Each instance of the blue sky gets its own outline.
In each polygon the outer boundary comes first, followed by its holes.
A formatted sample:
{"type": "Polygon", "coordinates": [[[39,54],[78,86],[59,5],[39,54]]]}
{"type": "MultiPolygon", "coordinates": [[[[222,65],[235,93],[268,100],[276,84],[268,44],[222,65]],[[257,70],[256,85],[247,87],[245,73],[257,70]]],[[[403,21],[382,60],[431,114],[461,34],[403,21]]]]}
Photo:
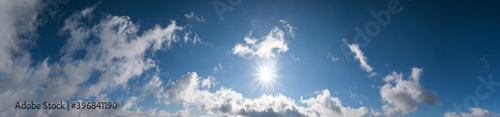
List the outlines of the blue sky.
{"type": "Polygon", "coordinates": [[[205,116],[404,116],[412,117],[431,116],[461,117],[478,116],[499,116],[500,80],[498,73],[500,33],[497,13],[499,2],[491,0],[470,2],[460,1],[389,0],[383,1],[350,0],[334,1],[262,0],[258,1],[240,0],[170,1],[147,0],[141,1],[56,0],[52,1],[26,0],[2,0],[0,6],[0,103],[0,116],[205,116]],[[110,110],[28,110],[14,109],[16,102],[28,101],[43,102],[68,101],[113,101],[119,103],[119,108],[110,110]]]}

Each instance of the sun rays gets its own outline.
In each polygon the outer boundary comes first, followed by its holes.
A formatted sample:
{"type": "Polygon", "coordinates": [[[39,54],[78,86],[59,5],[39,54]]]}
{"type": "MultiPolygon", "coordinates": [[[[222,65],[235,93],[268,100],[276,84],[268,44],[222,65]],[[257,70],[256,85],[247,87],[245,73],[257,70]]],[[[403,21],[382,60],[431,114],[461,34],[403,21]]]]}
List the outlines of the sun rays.
{"type": "Polygon", "coordinates": [[[275,60],[267,59],[265,60],[259,61],[256,68],[255,68],[257,72],[256,75],[256,81],[258,81],[258,85],[254,88],[261,88],[261,91],[266,92],[274,90],[274,85],[276,85],[276,78],[278,78],[276,66],[276,62],[275,60]]]}

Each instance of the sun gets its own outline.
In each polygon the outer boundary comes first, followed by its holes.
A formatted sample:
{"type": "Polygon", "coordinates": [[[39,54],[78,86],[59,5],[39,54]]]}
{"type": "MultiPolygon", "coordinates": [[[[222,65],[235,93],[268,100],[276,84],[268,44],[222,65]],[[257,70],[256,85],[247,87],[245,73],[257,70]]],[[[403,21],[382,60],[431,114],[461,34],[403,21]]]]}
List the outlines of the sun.
{"type": "Polygon", "coordinates": [[[266,68],[265,67],[260,69],[259,68],[259,73],[258,75],[260,80],[265,81],[263,82],[268,82],[273,79],[273,71],[270,70],[272,69],[266,68]]]}
{"type": "Polygon", "coordinates": [[[256,81],[258,81],[258,85],[254,88],[260,87],[262,91],[266,92],[267,91],[274,90],[274,86],[276,83],[276,79],[278,76],[276,72],[276,61],[271,60],[267,59],[268,60],[265,60],[258,62],[256,70],[257,71],[256,76],[257,76],[256,81]]]}

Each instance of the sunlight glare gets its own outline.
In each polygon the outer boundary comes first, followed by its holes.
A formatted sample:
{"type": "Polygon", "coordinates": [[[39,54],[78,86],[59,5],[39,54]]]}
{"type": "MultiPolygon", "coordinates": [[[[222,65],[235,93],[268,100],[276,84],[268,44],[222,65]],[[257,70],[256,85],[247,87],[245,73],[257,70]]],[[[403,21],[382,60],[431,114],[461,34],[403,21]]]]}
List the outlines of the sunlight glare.
{"type": "Polygon", "coordinates": [[[262,91],[266,91],[273,90],[275,82],[275,79],[279,76],[275,73],[276,71],[276,61],[271,60],[267,59],[268,60],[260,61],[258,64],[258,68],[256,68],[256,69],[258,73],[256,74],[257,76],[256,80],[258,81],[258,87],[260,87],[262,91]]]}

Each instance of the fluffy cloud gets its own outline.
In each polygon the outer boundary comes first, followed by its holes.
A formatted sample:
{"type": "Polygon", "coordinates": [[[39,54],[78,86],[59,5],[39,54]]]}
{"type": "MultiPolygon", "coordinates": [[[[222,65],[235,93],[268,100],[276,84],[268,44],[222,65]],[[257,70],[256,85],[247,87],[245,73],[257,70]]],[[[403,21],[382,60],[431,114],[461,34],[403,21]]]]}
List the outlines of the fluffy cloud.
{"type": "MultiPolygon", "coordinates": [[[[268,58],[274,57],[278,54],[283,52],[287,52],[289,49],[287,43],[285,39],[285,32],[276,26],[267,34],[268,35],[261,38],[262,39],[253,38],[252,33],[251,31],[249,35],[250,36],[245,36],[244,39],[245,43],[243,44],[237,43],[233,49],[232,47],[232,53],[239,56],[244,57],[248,54],[252,56],[257,55],[258,57],[265,58],[270,59],[268,58]]],[[[285,22],[287,21],[282,20],[286,24],[285,28],[289,28],[289,33],[293,37],[295,34],[292,29],[294,28],[285,22]]]]}
{"type": "MultiPolygon", "coordinates": [[[[23,81],[27,78],[31,77],[31,75],[36,74],[40,75],[37,79],[42,77],[50,71],[30,69],[29,65],[32,64],[31,55],[28,50],[30,48],[24,48],[21,46],[32,46],[37,39],[38,36],[36,32],[37,24],[36,19],[38,15],[36,11],[39,3],[39,1],[31,0],[4,0],[0,2],[0,73],[0,78],[3,82],[0,82],[0,92],[4,92],[9,88],[17,86],[23,81]]],[[[42,69],[48,67],[44,62],[36,66],[42,69]]]]}
{"type": "Polygon", "coordinates": [[[479,108],[470,108],[471,113],[463,113],[457,114],[459,113],[453,112],[446,113],[445,112],[444,117],[500,117],[500,114],[498,114],[492,113],[487,110],[479,108]]]}
{"type": "MultiPolygon", "coordinates": [[[[52,101],[56,99],[87,99],[91,97],[107,96],[103,92],[117,89],[121,87],[125,89],[129,80],[138,77],[146,70],[157,67],[155,61],[150,58],[156,51],[170,48],[172,44],[179,41],[178,34],[186,28],[177,25],[175,21],[171,21],[169,25],[164,27],[158,25],[150,29],[139,30],[138,25],[132,22],[129,17],[106,15],[96,24],[86,23],[91,17],[95,6],[69,16],[65,21],[59,33],[67,39],[60,51],[61,57],[54,62],[49,57],[39,62],[33,62],[29,51],[30,47],[34,46],[38,36],[36,32],[37,26],[37,11],[43,9],[44,3],[36,0],[3,0],[0,5],[0,46],[0,99],[0,103],[7,105],[14,105],[19,101],[31,100],[38,101],[52,101]],[[92,78],[96,78],[97,82],[87,83],[92,78]]],[[[0,106],[0,116],[67,116],[67,114],[82,116],[90,116],[102,114],[107,115],[115,111],[73,111],[62,114],[54,110],[45,110],[28,113],[22,110],[16,110],[10,106],[0,106]]],[[[164,93],[155,93],[163,90],[157,90],[161,82],[147,84],[145,89],[160,98],[164,93]]],[[[130,109],[137,98],[131,98],[125,102],[124,110],[130,109]]],[[[186,115],[186,112],[172,113],[167,113],[163,111],[153,111],[156,115],[160,113],[174,115],[186,115]]],[[[143,116],[145,113],[140,112],[139,116],[143,116]]],[[[119,114],[127,115],[127,111],[119,114]]],[[[158,81],[158,77],[152,77],[158,81]]]]}
{"type": "Polygon", "coordinates": [[[298,106],[297,102],[289,97],[279,94],[275,96],[269,95],[262,95],[261,97],[254,99],[245,98],[239,93],[233,90],[222,87],[218,90],[214,92],[210,92],[205,86],[213,83],[206,83],[209,82],[215,82],[212,76],[202,80],[194,71],[183,76],[176,81],[167,84],[161,88],[164,94],[161,98],[165,104],[181,103],[186,108],[190,108],[195,107],[200,109],[210,115],[242,116],[341,116],[350,117],[371,116],[371,115],[366,107],[361,107],[356,109],[349,107],[342,106],[342,105],[339,99],[335,97],[331,97],[329,90],[324,90],[315,97],[307,99],[301,99],[300,102],[307,105],[307,107],[298,106]]]}
{"type": "Polygon", "coordinates": [[[19,100],[29,99],[29,97],[36,97],[42,89],[39,84],[45,84],[48,82],[47,78],[52,71],[47,59],[45,59],[38,63],[33,63],[31,59],[31,54],[28,49],[36,44],[34,44],[38,38],[38,34],[36,33],[39,22],[37,22],[38,13],[37,12],[42,5],[41,1],[33,0],[2,0],[0,3],[0,100],[1,105],[0,108],[0,116],[13,116],[16,111],[11,105],[15,105],[15,102],[19,100]]]}
{"type": "MultiPolygon", "coordinates": [[[[65,34],[69,34],[69,38],[66,42],[62,49],[61,65],[62,71],[68,79],[64,79],[63,83],[51,84],[46,88],[53,92],[64,92],[61,90],[74,89],[62,94],[56,94],[44,93],[50,95],[58,95],[62,97],[71,97],[71,94],[76,93],[83,97],[96,96],[103,90],[109,88],[126,85],[129,79],[142,74],[144,70],[152,68],[156,66],[154,61],[146,56],[146,52],[153,53],[165,47],[168,48],[179,39],[175,32],[184,29],[176,25],[174,20],[164,29],[158,25],[139,34],[138,25],[131,22],[129,17],[125,16],[112,16],[108,15],[97,24],[87,28],[81,20],[89,15],[82,13],[73,15],[65,21],[64,25],[60,33],[65,34]],[[88,80],[90,75],[96,73],[100,73],[98,82],[81,89],[75,86],[88,80]],[[77,53],[81,54],[82,50],[85,55],[81,56],[76,55],[77,53]]],[[[93,7],[82,11],[92,11],[93,7]]]]}
{"type": "Polygon", "coordinates": [[[382,108],[386,116],[392,116],[398,114],[406,115],[410,112],[414,112],[418,110],[417,104],[422,102],[428,105],[435,105],[440,103],[439,97],[434,93],[422,87],[419,81],[419,79],[423,71],[421,68],[413,68],[408,80],[404,80],[402,73],[393,72],[389,75],[384,78],[386,84],[380,88],[380,95],[382,96],[382,100],[386,103],[382,108]]]}

